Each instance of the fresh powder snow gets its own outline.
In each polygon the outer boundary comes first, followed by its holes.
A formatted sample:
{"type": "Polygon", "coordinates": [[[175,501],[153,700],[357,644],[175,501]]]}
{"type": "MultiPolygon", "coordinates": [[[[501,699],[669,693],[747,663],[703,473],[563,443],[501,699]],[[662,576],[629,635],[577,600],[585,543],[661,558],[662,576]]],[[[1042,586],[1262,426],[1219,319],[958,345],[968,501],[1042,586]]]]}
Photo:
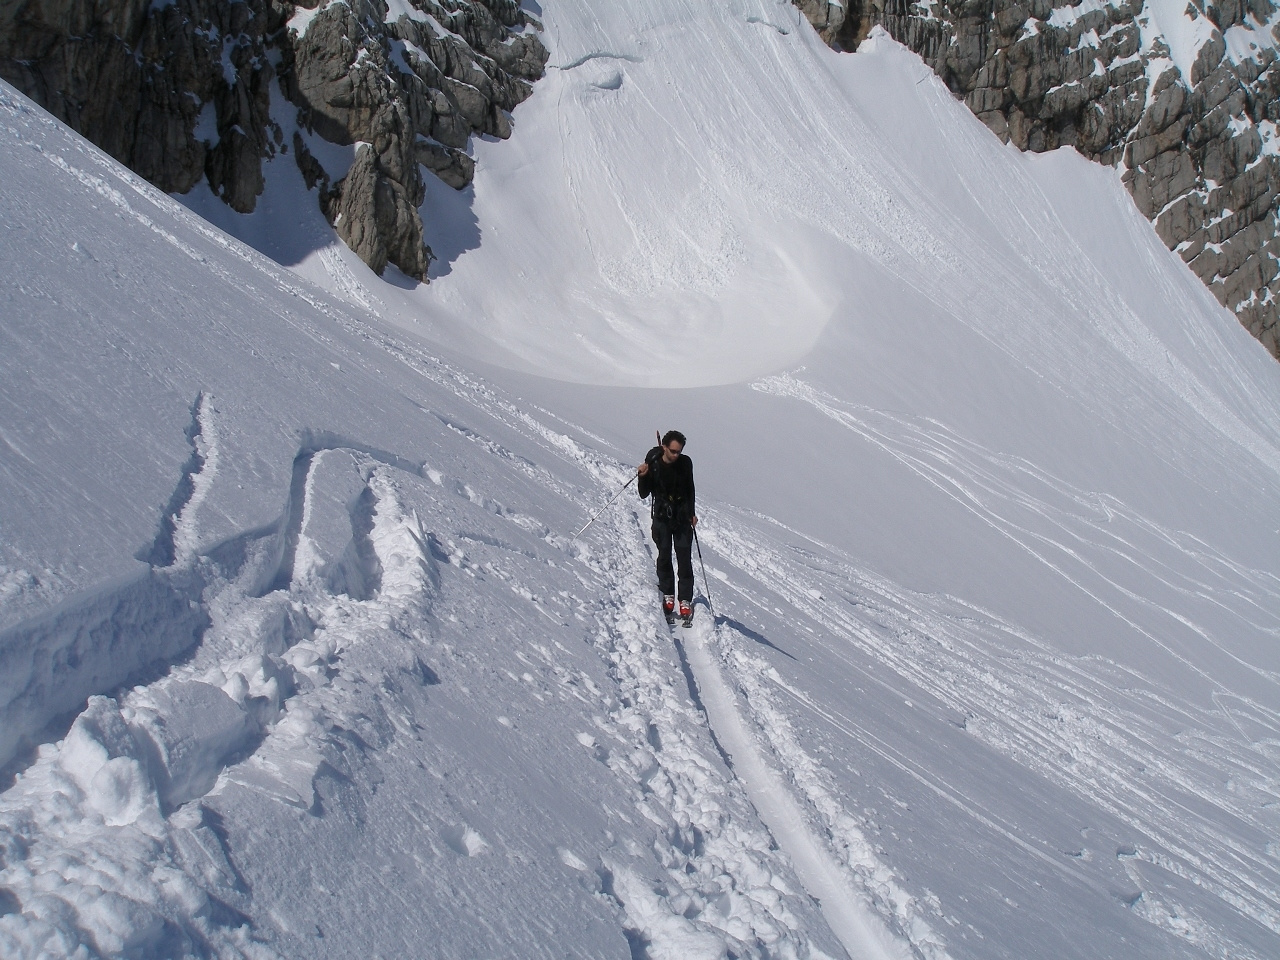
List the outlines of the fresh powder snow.
{"type": "Polygon", "coordinates": [[[439,261],[431,285],[374,276],[332,238],[286,156],[270,163],[259,212],[241,219],[196,194],[179,205],[80,140],[10,88],[0,86],[0,292],[0,956],[293,957],[1268,958],[1280,950],[1280,368],[1161,243],[1110,172],[1067,152],[1027,157],[1000,144],[914,57],[878,32],[852,56],[825,49],[789,3],[749,0],[718,4],[547,1],[540,9],[552,62],[504,143],[476,141],[477,181],[464,193],[433,187],[422,212],[439,261]],[[658,608],[646,506],[624,487],[659,428],[686,432],[700,490],[695,624],[669,630],[658,608]]]}

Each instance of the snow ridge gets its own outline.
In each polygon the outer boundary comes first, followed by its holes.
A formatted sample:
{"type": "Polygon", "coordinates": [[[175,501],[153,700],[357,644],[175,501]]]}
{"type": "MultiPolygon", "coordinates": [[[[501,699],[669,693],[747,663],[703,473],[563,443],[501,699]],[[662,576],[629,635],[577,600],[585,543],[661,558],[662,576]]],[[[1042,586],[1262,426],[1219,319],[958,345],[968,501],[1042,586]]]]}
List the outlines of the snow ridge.
{"type": "Polygon", "coordinates": [[[191,457],[183,467],[181,477],[163,514],[156,539],[149,550],[139,555],[139,559],[158,567],[189,563],[194,557],[199,539],[197,521],[198,512],[216,476],[218,456],[217,431],[210,397],[203,390],[192,405],[192,421],[185,434],[192,448],[191,457]]]}

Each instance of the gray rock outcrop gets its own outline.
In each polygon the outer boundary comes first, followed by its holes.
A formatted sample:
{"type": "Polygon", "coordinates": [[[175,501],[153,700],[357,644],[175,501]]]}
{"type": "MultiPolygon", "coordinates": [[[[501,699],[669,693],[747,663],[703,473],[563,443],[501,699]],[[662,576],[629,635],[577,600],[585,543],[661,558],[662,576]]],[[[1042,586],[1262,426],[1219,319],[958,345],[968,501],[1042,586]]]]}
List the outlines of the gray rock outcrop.
{"type": "Polygon", "coordinates": [[[1102,5],[1071,0],[861,0],[840,6],[817,0],[793,0],[829,44],[851,51],[876,23],[918,54],[996,135],[1024,150],[1045,151],[1069,145],[1091,160],[1119,166],[1133,199],[1166,244],[1186,261],[1220,301],[1278,358],[1280,351],[1280,146],[1276,124],[1280,119],[1280,11],[1272,0],[1188,0],[1184,16],[1191,40],[1164,38],[1150,6],[1141,0],[1106,0],[1102,5]]]}
{"type": "Polygon", "coordinates": [[[399,0],[394,19],[386,0],[243,0],[234,4],[207,0],[20,0],[0,6],[0,75],[103,149],[167,192],[186,193],[202,181],[238,212],[252,212],[264,187],[263,161],[291,151],[302,176],[339,236],[379,274],[389,262],[411,276],[425,281],[431,257],[419,211],[425,194],[422,167],[457,190],[472,182],[474,163],[464,150],[475,132],[505,139],[511,132],[509,112],[527,97],[543,72],[548,54],[535,33],[541,27],[513,0],[399,0]],[[349,169],[327,169],[306,145],[312,135],[339,145],[358,145],[349,169]]]}

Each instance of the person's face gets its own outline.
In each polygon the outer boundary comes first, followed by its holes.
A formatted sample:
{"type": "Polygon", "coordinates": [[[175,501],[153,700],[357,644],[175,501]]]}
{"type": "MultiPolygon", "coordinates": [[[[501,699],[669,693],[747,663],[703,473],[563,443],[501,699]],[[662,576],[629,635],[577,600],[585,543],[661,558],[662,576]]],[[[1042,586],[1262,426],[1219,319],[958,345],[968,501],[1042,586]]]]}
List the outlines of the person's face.
{"type": "Polygon", "coordinates": [[[681,454],[682,446],[678,441],[672,441],[670,444],[663,447],[663,459],[665,463],[670,464],[675,462],[681,454]]]}

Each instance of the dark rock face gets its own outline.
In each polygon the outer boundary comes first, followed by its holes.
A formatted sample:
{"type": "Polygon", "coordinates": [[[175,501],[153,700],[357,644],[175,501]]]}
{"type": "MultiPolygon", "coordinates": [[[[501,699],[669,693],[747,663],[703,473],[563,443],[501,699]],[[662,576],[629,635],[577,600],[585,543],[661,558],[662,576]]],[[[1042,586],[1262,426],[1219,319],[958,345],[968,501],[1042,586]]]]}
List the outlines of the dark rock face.
{"type": "Polygon", "coordinates": [[[1211,290],[1272,353],[1280,358],[1280,141],[1275,124],[1280,120],[1280,20],[1274,0],[1188,0],[1184,17],[1193,41],[1173,50],[1144,0],[1105,0],[1102,5],[1069,0],[860,0],[842,8],[817,0],[793,0],[829,44],[852,50],[873,25],[880,24],[897,40],[917,52],[994,133],[1024,150],[1045,151],[1069,145],[1092,160],[1122,167],[1123,178],[1141,212],[1153,221],[1162,240],[1185,259],[1211,290]]]}
{"type": "Polygon", "coordinates": [[[471,182],[475,164],[463,151],[473,133],[510,137],[509,111],[526,98],[543,71],[548,54],[534,32],[540,25],[521,10],[517,0],[399,0],[391,23],[387,0],[244,0],[234,3],[205,0],[20,0],[0,5],[0,75],[89,139],[167,192],[185,193],[203,180],[237,212],[252,212],[263,187],[262,161],[293,149],[299,171],[341,238],[380,274],[388,262],[425,281],[431,257],[418,211],[425,192],[421,166],[459,190],[471,182]],[[300,130],[340,145],[360,143],[350,170],[327,170],[308,149],[300,130]]]}

